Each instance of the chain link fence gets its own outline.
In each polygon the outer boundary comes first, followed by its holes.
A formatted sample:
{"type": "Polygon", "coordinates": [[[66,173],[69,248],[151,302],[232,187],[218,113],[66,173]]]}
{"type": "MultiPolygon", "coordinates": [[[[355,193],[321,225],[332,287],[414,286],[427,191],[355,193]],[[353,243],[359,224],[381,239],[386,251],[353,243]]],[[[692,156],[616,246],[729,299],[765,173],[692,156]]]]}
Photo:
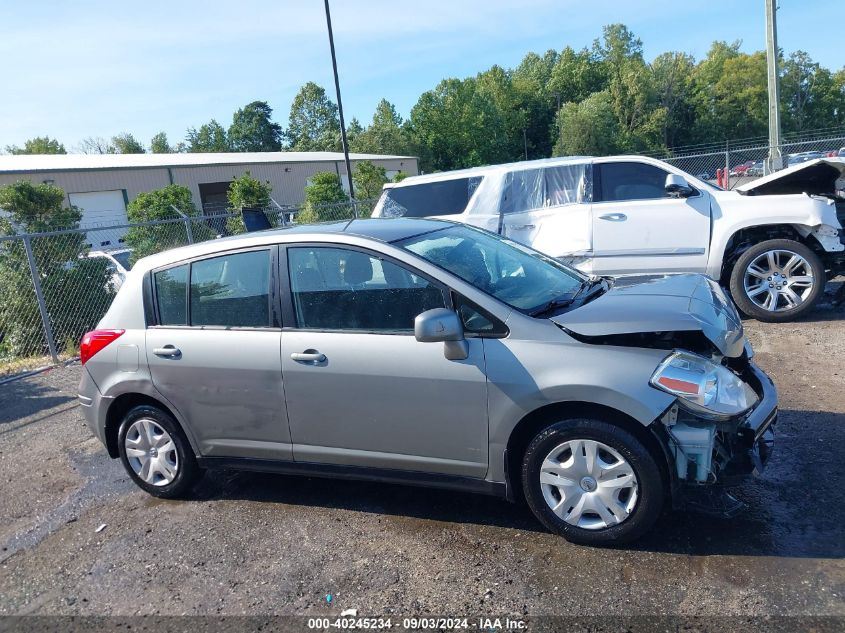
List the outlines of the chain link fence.
{"type": "MultiPolygon", "coordinates": [[[[770,147],[768,143],[752,139],[747,141],[727,142],[722,147],[708,146],[674,150],[670,156],[661,155],[656,156],[696,177],[726,189],[732,189],[740,185],[748,183],[771,172],[768,160],[770,147]]],[[[781,144],[782,169],[814,159],[833,155],[845,157],[845,132],[838,135],[816,135],[801,139],[789,140],[781,144]]]]}
{"type": "MultiPolygon", "coordinates": [[[[223,208],[205,209],[202,215],[187,215],[174,208],[172,217],[148,222],[105,225],[88,225],[40,233],[17,233],[0,236],[0,376],[35,367],[62,362],[78,355],[78,344],[83,334],[94,328],[106,312],[132,264],[140,258],[172,248],[246,232],[242,215],[223,208]]],[[[375,201],[365,200],[310,207],[285,207],[278,205],[263,210],[271,227],[283,227],[300,222],[323,222],[368,217],[375,201]]]]}

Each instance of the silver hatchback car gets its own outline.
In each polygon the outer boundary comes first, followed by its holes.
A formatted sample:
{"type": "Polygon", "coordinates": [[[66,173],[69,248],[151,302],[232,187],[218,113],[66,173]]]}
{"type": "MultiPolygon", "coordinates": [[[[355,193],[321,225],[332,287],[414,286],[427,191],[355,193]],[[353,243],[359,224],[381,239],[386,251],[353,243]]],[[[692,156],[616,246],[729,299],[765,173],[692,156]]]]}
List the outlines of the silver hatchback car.
{"type": "Polygon", "coordinates": [[[222,467],[449,487],[525,500],[545,527],[577,543],[627,542],[649,530],[665,505],[680,508],[709,496],[695,493],[762,469],[771,451],[778,396],[770,379],[753,364],[737,312],[717,284],[698,274],[620,279],[590,278],[534,250],[482,230],[452,222],[405,218],[357,220],[260,232],[193,245],[144,258],[134,266],[98,329],[85,335],[81,345],[82,377],[78,395],[89,426],[140,487],[158,497],[187,495],[205,468],[222,467]]]}

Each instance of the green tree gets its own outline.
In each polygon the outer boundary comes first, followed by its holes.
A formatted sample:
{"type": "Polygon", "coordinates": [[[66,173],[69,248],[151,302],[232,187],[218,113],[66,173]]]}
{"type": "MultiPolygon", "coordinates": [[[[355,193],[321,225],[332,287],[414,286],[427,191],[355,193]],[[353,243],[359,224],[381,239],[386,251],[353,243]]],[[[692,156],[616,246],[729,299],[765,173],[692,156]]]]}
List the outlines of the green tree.
{"type": "Polygon", "coordinates": [[[324,220],[336,220],[354,217],[351,205],[341,207],[341,203],[349,202],[349,198],[344,190],[339,176],[333,172],[318,172],[311,177],[309,184],[304,188],[305,200],[302,211],[296,217],[297,223],[312,223],[324,220]]]}
{"type": "Polygon", "coordinates": [[[65,146],[58,141],[47,136],[44,136],[26,140],[22,148],[14,145],[6,146],[6,153],[17,155],[32,154],[66,154],[65,146]]]}
{"type": "Polygon", "coordinates": [[[366,129],[353,135],[351,123],[348,133],[350,140],[350,145],[355,151],[366,153],[397,155],[407,155],[410,151],[409,142],[406,131],[403,127],[402,117],[397,113],[395,106],[383,98],[378,104],[371,123],[366,129]]]}
{"type": "MultiPolygon", "coordinates": [[[[203,241],[214,237],[214,232],[205,221],[201,221],[202,215],[194,204],[190,189],[183,185],[172,184],[160,189],[141,193],[127,205],[127,215],[130,223],[142,223],[161,220],[180,220],[180,212],[194,219],[191,224],[194,241],[203,241]]],[[[175,222],[148,226],[132,226],[127,233],[124,241],[133,249],[131,258],[133,262],[143,257],[187,243],[187,233],[184,222],[175,222]]]]}
{"type": "Polygon", "coordinates": [[[618,120],[614,111],[612,98],[607,91],[595,93],[580,103],[571,102],[563,105],[558,116],[558,125],[559,135],[554,147],[554,155],[612,155],[622,151],[618,120]]]}
{"type": "Polygon", "coordinates": [[[662,132],[662,142],[664,146],[671,147],[693,143],[692,130],[695,120],[695,108],[693,96],[694,88],[692,79],[695,67],[695,61],[691,56],[681,52],[666,52],[655,58],[651,65],[658,103],[665,113],[665,122],[662,132]]]}
{"type": "Polygon", "coordinates": [[[557,58],[551,70],[547,84],[547,91],[550,97],[561,103],[574,102],[580,102],[595,92],[606,89],[607,85],[606,69],[594,53],[586,48],[580,51],[576,51],[567,45],[557,58]]]}
{"type": "Polygon", "coordinates": [[[395,174],[394,175],[391,181],[391,182],[396,183],[400,182],[407,178],[409,174],[405,172],[400,171],[395,174]]]}
{"type": "MultiPolygon", "coordinates": [[[[85,233],[72,232],[48,237],[32,238],[31,243],[46,304],[56,341],[73,341],[72,346],[101,319],[112,299],[108,285],[109,276],[105,260],[78,257],[87,248],[85,233]]],[[[5,241],[0,252],[0,329],[5,335],[2,345],[4,352],[19,356],[46,354],[47,345],[34,295],[28,262],[22,241],[5,241]]],[[[47,232],[60,229],[77,229],[82,215],[77,208],[64,206],[65,194],[63,190],[52,185],[20,181],[0,187],[0,206],[6,213],[0,220],[0,234],[47,232]]]]}
{"type": "MultiPolygon", "coordinates": [[[[239,212],[244,208],[265,208],[270,206],[271,202],[272,186],[269,181],[262,182],[252,177],[248,170],[230,183],[227,194],[230,211],[239,212]]],[[[245,227],[241,215],[234,215],[227,219],[227,229],[230,234],[244,233],[245,227]]]]}
{"type": "Polygon", "coordinates": [[[789,132],[800,132],[805,130],[835,127],[845,121],[845,94],[841,81],[837,86],[836,76],[829,70],[814,62],[806,52],[800,50],[794,52],[784,61],[780,89],[782,105],[784,129],[789,132]]]}
{"type": "Polygon", "coordinates": [[[172,153],[176,150],[170,146],[166,133],[162,131],[153,136],[150,143],[150,153],[161,154],[172,153]]]}
{"type": "Polygon", "coordinates": [[[265,101],[254,101],[239,109],[233,116],[233,121],[228,131],[228,140],[232,150],[238,152],[275,152],[281,150],[282,127],[272,121],[272,108],[265,101]]]}
{"type": "Polygon", "coordinates": [[[111,144],[115,149],[116,153],[125,154],[140,154],[145,153],[145,148],[131,133],[122,133],[112,137],[111,144]]]}
{"type": "Polygon", "coordinates": [[[198,130],[194,128],[189,128],[186,135],[187,151],[194,153],[202,153],[227,152],[231,151],[226,131],[216,120],[212,119],[209,123],[201,125],[198,130]]]}
{"type": "Polygon", "coordinates": [[[337,106],[328,98],[324,88],[312,82],[308,82],[300,90],[295,97],[291,107],[287,132],[288,141],[291,149],[297,151],[337,151],[341,149],[340,129],[337,106]]]}
{"type": "Polygon", "coordinates": [[[360,161],[356,165],[353,171],[353,177],[354,189],[358,200],[369,200],[377,198],[381,195],[383,185],[387,182],[386,171],[384,167],[376,165],[369,161],[360,161]]]}
{"type": "Polygon", "coordinates": [[[477,90],[477,81],[473,78],[463,80],[451,79],[442,80],[434,90],[423,93],[411,111],[410,128],[423,170],[448,170],[506,161],[509,157],[508,144],[505,122],[488,92],[477,90]]]}

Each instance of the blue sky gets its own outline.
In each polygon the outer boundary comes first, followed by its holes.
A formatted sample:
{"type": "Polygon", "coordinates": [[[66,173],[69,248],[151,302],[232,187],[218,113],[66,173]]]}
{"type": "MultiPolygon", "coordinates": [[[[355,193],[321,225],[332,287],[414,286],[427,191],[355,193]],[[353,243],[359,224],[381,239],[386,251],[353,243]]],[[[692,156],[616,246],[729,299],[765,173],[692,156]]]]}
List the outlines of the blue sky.
{"type": "MultiPolygon", "coordinates": [[[[43,133],[60,139],[69,150],[87,135],[107,137],[128,130],[147,145],[152,135],[163,129],[172,142],[183,139],[186,128],[215,118],[227,127],[235,109],[255,99],[267,100],[284,126],[293,97],[302,84],[313,79],[334,95],[322,0],[176,0],[51,2],[35,0],[0,0],[0,148],[43,133]]],[[[697,2],[658,0],[513,0],[427,0],[412,2],[377,0],[332,0],[333,23],[347,120],[355,115],[366,125],[378,100],[388,98],[406,117],[419,95],[443,78],[470,76],[493,65],[515,66],[527,51],[589,46],[607,23],[624,22],[642,39],[648,60],[665,50],[683,50],[701,59],[714,39],[742,40],[746,52],[764,48],[764,1],[697,2]]],[[[838,0],[779,0],[779,43],[786,53],[801,48],[825,66],[836,70],[845,64],[838,0]]]]}

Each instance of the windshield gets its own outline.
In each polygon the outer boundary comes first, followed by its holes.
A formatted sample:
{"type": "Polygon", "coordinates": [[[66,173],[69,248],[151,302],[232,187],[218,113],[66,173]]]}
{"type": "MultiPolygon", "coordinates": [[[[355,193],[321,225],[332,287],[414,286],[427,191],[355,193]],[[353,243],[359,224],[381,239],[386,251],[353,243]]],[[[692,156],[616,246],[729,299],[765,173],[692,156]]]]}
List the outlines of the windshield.
{"type": "Polygon", "coordinates": [[[397,243],[401,247],[452,273],[486,293],[521,311],[533,312],[552,302],[572,299],[581,288],[586,277],[555,260],[510,240],[476,228],[463,225],[440,230],[406,239],[397,243]]]}
{"type": "Polygon", "coordinates": [[[131,268],[130,258],[131,252],[129,251],[121,251],[123,252],[112,253],[112,257],[126,270],[129,271],[131,268]]]}
{"type": "Polygon", "coordinates": [[[470,177],[460,178],[390,188],[385,191],[381,217],[422,217],[459,214],[463,212],[482,179],[479,175],[470,177]]]}

